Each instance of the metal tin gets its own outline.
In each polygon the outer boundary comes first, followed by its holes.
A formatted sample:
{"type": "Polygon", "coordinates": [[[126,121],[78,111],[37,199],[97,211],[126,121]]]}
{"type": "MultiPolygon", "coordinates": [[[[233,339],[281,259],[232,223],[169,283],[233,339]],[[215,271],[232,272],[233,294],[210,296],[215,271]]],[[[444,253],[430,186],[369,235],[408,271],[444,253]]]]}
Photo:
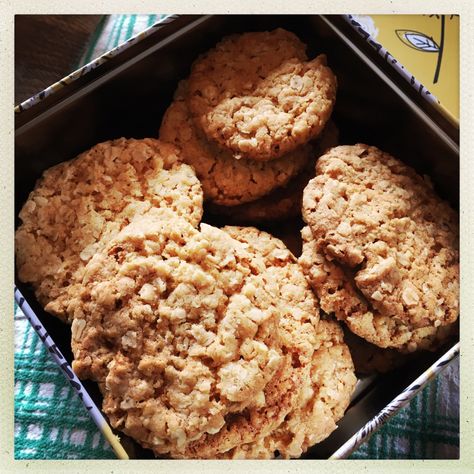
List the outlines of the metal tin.
{"type": "MultiPolygon", "coordinates": [[[[187,76],[192,61],[227,34],[280,27],[293,31],[308,45],[309,57],[326,52],[329,64],[338,77],[339,89],[333,117],[341,132],[341,143],[367,142],[399,157],[423,174],[430,176],[438,193],[456,208],[459,202],[459,131],[457,123],[444,116],[432,101],[427,101],[391,67],[365,42],[343,17],[314,15],[296,16],[269,15],[183,16],[171,15],[16,107],[15,174],[15,202],[16,216],[41,173],[53,165],[71,158],[98,142],[123,136],[137,138],[157,135],[163,113],[169,104],[178,81],[187,76]]],[[[454,341],[433,353],[422,353],[410,364],[387,374],[359,380],[351,405],[331,436],[308,451],[304,458],[345,458],[406,403],[459,354],[459,343],[454,341]]],[[[81,383],[71,371],[70,328],[42,310],[29,286],[18,281],[14,296],[52,355],[84,402],[89,413],[112,445],[119,458],[126,459],[127,454],[98,409],[101,398],[96,386],[89,382],[81,383]]],[[[124,444],[131,457],[147,458],[153,455],[128,439],[124,444]]],[[[283,232],[283,225],[268,229],[279,235],[283,232]]],[[[297,233],[303,224],[291,222],[297,233]]]]}

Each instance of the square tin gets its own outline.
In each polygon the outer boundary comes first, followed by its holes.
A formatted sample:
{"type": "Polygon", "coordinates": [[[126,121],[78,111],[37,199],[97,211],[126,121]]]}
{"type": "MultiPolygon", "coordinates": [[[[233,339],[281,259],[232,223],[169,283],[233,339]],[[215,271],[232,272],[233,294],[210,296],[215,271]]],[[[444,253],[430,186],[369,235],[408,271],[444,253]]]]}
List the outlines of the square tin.
{"type": "MultiPolygon", "coordinates": [[[[186,77],[195,58],[228,34],[249,31],[269,30],[280,27],[293,31],[307,44],[309,58],[325,52],[329,64],[338,78],[338,94],[333,117],[340,131],[340,144],[361,142],[370,143],[398,157],[432,179],[437,193],[457,209],[459,205],[459,125],[432,101],[426,100],[420,87],[414,88],[365,36],[360,34],[347,16],[297,15],[171,15],[18,106],[15,110],[15,210],[16,217],[35,182],[47,168],[75,156],[99,142],[124,136],[138,138],[157,135],[163,114],[169,104],[178,81],[186,77]]],[[[389,373],[360,379],[349,408],[330,437],[310,449],[303,457],[307,459],[345,458],[404,405],[452,360],[459,355],[459,342],[454,339],[435,352],[421,353],[413,362],[389,373]]],[[[52,355],[82,399],[89,413],[111,443],[119,458],[152,458],[152,454],[122,434],[115,436],[100,412],[101,397],[95,383],[79,381],[71,369],[70,328],[44,311],[37,301],[31,288],[16,279],[15,297],[52,355]]],[[[298,233],[303,224],[295,221],[285,224],[267,228],[278,236],[284,236],[288,224],[298,233]]]]}

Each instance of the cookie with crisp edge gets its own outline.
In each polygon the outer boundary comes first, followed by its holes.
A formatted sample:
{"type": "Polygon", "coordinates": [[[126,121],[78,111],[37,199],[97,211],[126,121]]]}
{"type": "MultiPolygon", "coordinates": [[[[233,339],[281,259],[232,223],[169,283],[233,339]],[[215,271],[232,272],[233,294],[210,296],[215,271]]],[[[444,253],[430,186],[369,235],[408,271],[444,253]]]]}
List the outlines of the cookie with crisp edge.
{"type": "Polygon", "coordinates": [[[457,213],[436,195],[428,179],[420,176],[411,168],[400,161],[374,147],[358,144],[353,146],[341,146],[332,149],[318,160],[316,167],[316,177],[309,182],[303,196],[303,216],[320,248],[328,258],[353,271],[354,283],[373,308],[383,315],[415,328],[452,324],[457,319],[459,311],[459,254],[458,245],[459,227],[457,213]]]}
{"type": "Polygon", "coordinates": [[[404,365],[414,357],[414,354],[400,352],[395,349],[388,348],[384,349],[372,344],[358,336],[347,328],[345,324],[343,326],[345,342],[349,348],[354,365],[356,374],[364,375],[383,374],[394,370],[404,365]]]}
{"type": "Polygon", "coordinates": [[[295,403],[298,388],[304,379],[306,363],[313,355],[315,339],[314,329],[318,315],[315,299],[301,272],[294,277],[291,270],[298,266],[294,257],[284,248],[273,246],[269,254],[253,252],[222,230],[203,224],[200,231],[168,210],[156,210],[124,228],[109,244],[88,263],[81,291],[74,301],[74,319],[72,327],[73,369],[79,377],[94,379],[101,385],[104,396],[103,408],[113,427],[123,431],[156,454],[174,457],[212,457],[226,446],[234,447],[244,439],[252,440],[259,432],[265,433],[278,425],[295,403]]]}
{"type": "Polygon", "coordinates": [[[312,446],[327,438],[337,427],[336,422],[342,418],[348,406],[357,381],[354,372],[354,367],[348,347],[344,342],[343,331],[337,322],[333,321],[321,320],[318,325],[317,332],[317,346],[312,359],[310,374],[301,393],[301,397],[298,407],[289,413],[281,425],[269,435],[254,442],[237,447],[224,454],[222,458],[233,459],[270,459],[279,456],[286,459],[299,457],[312,446]]]}
{"type": "Polygon", "coordinates": [[[188,102],[195,123],[209,140],[241,157],[264,161],[278,158],[314,138],[322,131],[331,114],[335,102],[337,82],[335,76],[326,64],[326,58],[323,54],[307,62],[304,45],[293,34],[281,29],[275,31],[246,33],[225,38],[212,49],[195,61],[190,74],[188,102]]]}
{"type": "Polygon", "coordinates": [[[205,204],[205,211],[217,216],[225,216],[227,222],[231,224],[242,225],[257,225],[260,223],[274,222],[298,216],[301,212],[301,202],[303,190],[307,183],[309,178],[306,173],[302,173],[292,179],[284,186],[276,189],[268,195],[254,201],[235,206],[226,206],[209,203],[205,204]]]}
{"type": "Polygon", "coordinates": [[[298,261],[317,296],[322,310],[329,314],[334,314],[337,319],[344,321],[352,332],[371,343],[382,348],[394,348],[402,352],[413,352],[417,350],[434,350],[451,336],[455,330],[455,324],[437,327],[431,326],[420,328],[415,328],[394,317],[383,315],[371,306],[357,287],[354,281],[353,272],[328,259],[319,247],[309,227],[305,226],[302,230],[303,249],[298,261]]]}
{"type": "Polygon", "coordinates": [[[16,231],[16,257],[19,280],[32,284],[37,298],[47,311],[65,321],[70,321],[69,309],[70,293],[74,294],[80,286],[86,264],[109,240],[131,221],[153,207],[166,207],[185,217],[194,225],[199,224],[202,214],[202,189],[193,169],[181,161],[179,151],[175,146],[152,139],[141,140],[122,138],[98,144],[72,160],[61,163],[45,171],[19,213],[22,223],[16,231]]]}
{"type": "Polygon", "coordinates": [[[182,457],[203,458],[218,458],[233,449],[268,435],[282,423],[288,413],[300,403],[302,387],[310,375],[312,359],[317,342],[315,329],[319,320],[319,308],[315,299],[295,258],[280,240],[267,233],[251,227],[237,227],[227,226],[222,229],[241,244],[259,263],[260,275],[267,285],[274,289],[279,309],[279,336],[285,351],[290,357],[290,362],[281,375],[284,385],[288,387],[287,391],[280,392],[277,385],[273,384],[265,392],[266,403],[264,407],[233,416],[228,420],[225,429],[213,435],[207,435],[201,440],[191,445],[182,457]]]}
{"type": "Polygon", "coordinates": [[[159,135],[161,140],[173,143],[181,149],[183,160],[193,167],[201,183],[206,201],[225,206],[236,206],[253,201],[272,192],[276,188],[284,185],[304,168],[310,160],[312,147],[305,145],[288,154],[270,162],[262,162],[246,159],[236,159],[232,153],[218,148],[209,142],[195,127],[189,113],[188,107],[184,98],[186,94],[186,81],[182,81],[178,86],[173,102],[167,110],[162,121],[159,135]]]}
{"type": "Polygon", "coordinates": [[[317,159],[330,148],[338,145],[339,137],[339,132],[334,122],[330,120],[321,134],[315,142],[313,146],[312,158],[301,172],[295,176],[285,185],[276,189],[268,195],[254,201],[236,206],[224,206],[211,203],[205,204],[205,210],[210,212],[211,214],[225,216],[229,224],[245,225],[271,222],[275,222],[299,216],[301,215],[301,208],[303,192],[308,182],[314,175],[315,164],[317,159]]]}

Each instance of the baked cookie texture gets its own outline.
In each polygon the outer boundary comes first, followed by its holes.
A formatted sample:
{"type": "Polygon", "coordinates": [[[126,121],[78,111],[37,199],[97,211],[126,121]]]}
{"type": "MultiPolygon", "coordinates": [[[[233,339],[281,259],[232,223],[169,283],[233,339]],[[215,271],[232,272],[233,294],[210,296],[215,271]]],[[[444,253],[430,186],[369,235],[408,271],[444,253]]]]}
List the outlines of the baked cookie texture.
{"type": "Polygon", "coordinates": [[[271,248],[269,255],[254,253],[222,230],[203,224],[200,231],[168,210],[156,210],[150,214],[129,224],[101,252],[96,254],[87,265],[81,290],[74,302],[74,320],[72,326],[73,369],[79,377],[97,380],[105,393],[103,407],[112,425],[159,455],[175,457],[212,457],[243,442],[252,442],[259,433],[266,433],[278,426],[295,404],[314,351],[318,311],[314,297],[301,272],[293,275],[298,266],[290,251],[277,247],[271,248]]]}
{"type": "Polygon", "coordinates": [[[348,347],[344,342],[342,329],[337,322],[322,319],[317,326],[317,344],[311,363],[310,375],[305,381],[298,406],[288,414],[282,424],[268,436],[259,438],[256,442],[239,446],[225,454],[224,458],[241,459],[270,459],[279,455],[284,459],[300,457],[310,447],[328,437],[337,427],[336,422],[342,418],[348,406],[357,381],[354,372],[354,367],[348,347]]]}
{"type": "Polygon", "coordinates": [[[195,127],[190,115],[185,99],[187,88],[186,81],[182,81],[178,86],[174,100],[164,115],[160,130],[160,139],[177,145],[182,151],[183,160],[193,167],[202,184],[205,200],[224,206],[234,206],[253,201],[269,193],[276,188],[285,184],[305,167],[310,159],[312,147],[305,145],[278,159],[267,162],[261,162],[245,159],[236,159],[232,152],[219,149],[208,141],[195,127]]]}
{"type": "Polygon", "coordinates": [[[205,210],[214,215],[221,216],[225,216],[227,222],[231,224],[242,225],[257,225],[260,223],[275,222],[295,217],[301,214],[301,204],[302,192],[308,181],[308,178],[300,174],[293,178],[284,186],[276,189],[269,194],[254,201],[234,206],[227,206],[211,203],[205,204],[205,210]]]}
{"type": "Polygon", "coordinates": [[[303,216],[309,226],[302,230],[303,252],[299,261],[318,296],[323,310],[343,320],[355,334],[380,347],[391,347],[404,351],[435,348],[453,332],[453,322],[458,318],[459,282],[458,224],[456,213],[435,195],[429,183],[401,162],[373,147],[357,145],[332,148],[316,165],[317,176],[306,187],[303,198],[303,216]]]}
{"type": "Polygon", "coordinates": [[[353,270],[355,284],[373,308],[381,313],[417,328],[450,324],[457,319],[459,310],[459,256],[458,245],[459,231],[457,214],[435,194],[429,181],[398,160],[374,147],[360,145],[335,147],[317,161],[315,178],[308,183],[303,196],[303,216],[324,253],[339,264],[353,270]]]}
{"type": "Polygon", "coordinates": [[[334,122],[330,120],[319,137],[312,146],[312,157],[301,171],[284,185],[277,188],[270,193],[254,201],[234,206],[227,206],[209,203],[204,208],[212,214],[225,216],[228,222],[234,224],[256,224],[264,222],[275,222],[299,216],[301,215],[302,198],[304,189],[314,174],[316,160],[330,148],[338,145],[339,139],[339,131],[334,122]]]}
{"type": "Polygon", "coordinates": [[[230,36],[224,39],[211,50],[197,59],[193,65],[189,79],[189,92],[188,101],[191,113],[198,128],[203,131],[206,137],[225,149],[230,149],[236,156],[265,161],[279,157],[314,138],[322,131],[331,114],[335,100],[337,84],[336,78],[326,63],[326,58],[323,54],[308,62],[304,45],[293,33],[280,29],[269,32],[256,32],[230,36]]]}
{"type": "Polygon", "coordinates": [[[201,219],[203,198],[201,186],[192,168],[181,162],[178,148],[154,139],[139,140],[122,138],[98,144],[74,159],[55,166],[45,171],[30,194],[19,215],[22,222],[15,234],[18,275],[21,281],[32,284],[37,298],[47,311],[66,321],[70,319],[69,303],[71,296],[79,290],[86,263],[122,228],[136,217],[142,215],[154,207],[167,207],[189,220],[195,226],[201,219]]]}
{"type": "Polygon", "coordinates": [[[214,435],[205,435],[202,439],[191,445],[184,457],[201,458],[218,458],[226,455],[233,449],[243,444],[255,442],[258,438],[269,434],[281,424],[290,411],[301,403],[302,387],[310,375],[311,362],[317,341],[315,329],[319,320],[319,306],[295,258],[280,240],[255,228],[225,226],[223,230],[242,245],[251,256],[253,269],[250,281],[252,285],[265,290],[256,296],[263,308],[275,308],[279,323],[273,337],[280,340],[282,351],[287,357],[284,369],[265,392],[266,404],[260,408],[237,414],[227,420],[226,427],[214,435]],[[289,388],[283,391],[281,386],[289,388]]]}
{"type": "Polygon", "coordinates": [[[302,231],[303,247],[299,262],[310,284],[317,295],[322,310],[329,314],[334,313],[337,318],[344,321],[355,334],[382,348],[392,347],[404,352],[412,352],[416,350],[434,350],[451,335],[453,330],[452,325],[445,326],[416,328],[391,315],[384,315],[372,307],[368,301],[358,289],[352,271],[328,259],[323,252],[311,232],[307,225],[302,231]]]}

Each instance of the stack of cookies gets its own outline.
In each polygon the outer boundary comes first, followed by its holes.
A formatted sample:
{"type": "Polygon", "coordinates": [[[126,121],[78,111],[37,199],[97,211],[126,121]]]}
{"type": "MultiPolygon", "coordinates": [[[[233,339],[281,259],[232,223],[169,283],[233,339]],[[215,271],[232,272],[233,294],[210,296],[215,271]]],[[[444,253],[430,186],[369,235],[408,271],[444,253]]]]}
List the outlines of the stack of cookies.
{"type": "MultiPolygon", "coordinates": [[[[161,457],[230,459],[296,457],[331,434],[348,406],[356,383],[353,361],[338,319],[344,321],[351,331],[380,348],[392,348],[390,355],[435,347],[451,332],[458,313],[458,279],[457,222],[455,213],[435,195],[429,184],[404,164],[374,148],[363,145],[337,147],[337,129],[329,121],[335,99],[336,81],[323,56],[308,61],[303,43],[291,33],[279,30],[228,37],[194,63],[188,80],[181,82],[161,124],[160,139],[119,139],[98,144],[76,158],[45,171],[20,212],[22,223],[16,233],[18,279],[31,284],[44,309],[72,326],[73,369],[79,377],[96,381],[103,395],[103,410],[112,425],[161,457]],[[204,202],[230,224],[240,220],[260,222],[301,213],[308,225],[303,230],[303,253],[298,261],[281,240],[254,227],[225,226],[220,229],[202,222],[204,202]]],[[[379,361],[379,354],[370,350],[370,359],[379,361]]]]}
{"type": "Polygon", "coordinates": [[[327,65],[323,54],[309,62],[305,52],[306,46],[293,34],[280,28],[271,32],[249,33],[227,37],[193,64],[189,78],[179,84],[174,100],[164,116],[160,131],[160,139],[175,144],[183,150],[184,160],[193,167],[203,186],[206,208],[211,214],[225,216],[228,221],[257,223],[299,215],[303,188],[314,173],[315,158],[326,149],[337,144],[338,134],[334,124],[328,123],[336,98],[336,78],[327,65]]]}
{"type": "Polygon", "coordinates": [[[202,190],[192,168],[183,163],[179,149],[154,139],[121,139],[97,145],[75,159],[45,171],[19,215],[23,222],[16,234],[19,278],[33,284],[37,296],[47,310],[72,324],[73,369],[80,378],[96,380],[103,394],[103,409],[112,425],[158,455],[179,458],[265,458],[298,456],[313,444],[330,435],[347,407],[356,381],[351,356],[336,322],[319,321],[319,306],[296,259],[279,239],[251,227],[215,227],[202,223],[202,190]]]}

